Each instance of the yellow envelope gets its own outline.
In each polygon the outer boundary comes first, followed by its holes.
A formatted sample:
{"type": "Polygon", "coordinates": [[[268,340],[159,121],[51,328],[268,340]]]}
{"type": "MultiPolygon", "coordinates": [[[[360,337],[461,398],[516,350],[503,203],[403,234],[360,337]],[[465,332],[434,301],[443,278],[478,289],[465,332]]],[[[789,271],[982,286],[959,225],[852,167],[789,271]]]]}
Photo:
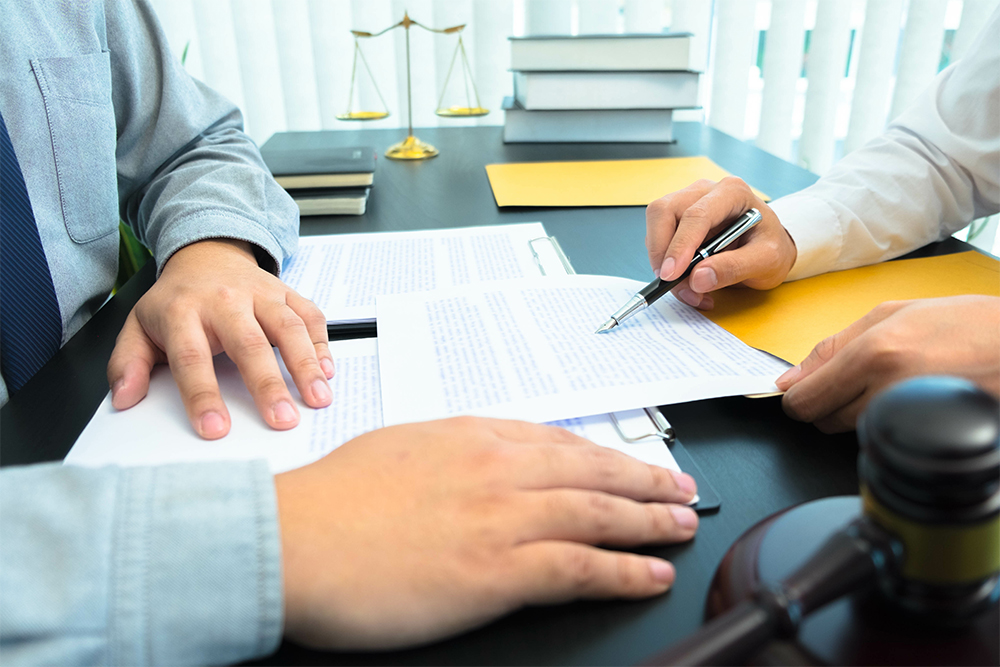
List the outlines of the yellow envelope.
{"type": "Polygon", "coordinates": [[[766,351],[792,363],[798,363],[823,339],[842,330],[884,301],[976,294],[1000,296],[1000,261],[973,251],[950,255],[893,261],[865,267],[830,273],[781,285],[769,291],[729,288],[712,294],[716,307],[704,313],[707,317],[751,346],[766,351]]]}
{"type": "MultiPolygon", "coordinates": [[[[683,188],[700,179],[720,180],[730,174],[706,156],[628,160],[489,164],[485,167],[498,206],[571,207],[621,206],[644,206],[665,195],[683,188]]],[[[769,197],[755,189],[757,196],[767,201],[769,197]]]]}

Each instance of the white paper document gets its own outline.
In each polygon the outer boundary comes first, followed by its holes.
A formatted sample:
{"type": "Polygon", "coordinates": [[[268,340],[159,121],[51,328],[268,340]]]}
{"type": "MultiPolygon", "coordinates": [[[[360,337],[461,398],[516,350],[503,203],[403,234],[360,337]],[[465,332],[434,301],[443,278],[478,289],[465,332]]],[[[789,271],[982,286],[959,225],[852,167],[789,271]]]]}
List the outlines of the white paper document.
{"type": "Polygon", "coordinates": [[[374,338],[333,342],[329,345],[335,359],[336,373],[331,382],[333,401],[329,407],[317,410],[304,405],[279,355],[279,364],[301,415],[299,426],[287,431],[274,431],[261,418],[235,364],[223,354],[214,359],[221,393],[231,415],[231,431],[220,440],[206,441],[199,437],[190,425],[179,392],[168,367],[163,365],[154,368],[148,394],[136,407],[121,411],[114,408],[108,395],[65,459],[67,464],[95,467],[106,465],[135,466],[200,461],[267,459],[273,472],[283,472],[315,461],[350,439],[381,426],[377,346],[374,338]]]}
{"type": "Polygon", "coordinates": [[[542,422],[724,396],[775,391],[774,379],[790,366],[785,362],[749,347],[690,307],[668,295],[605,335],[593,332],[644,284],[616,277],[571,275],[456,288],[432,293],[378,296],[379,351],[384,423],[388,425],[468,414],[542,422]]]}
{"type": "Polygon", "coordinates": [[[282,279],[300,294],[314,302],[324,313],[329,323],[372,322],[376,318],[375,300],[377,295],[411,293],[448,287],[541,275],[567,274],[547,237],[543,224],[537,222],[453,229],[313,236],[300,237],[298,250],[283,266],[282,279]]]}
{"type": "MultiPolygon", "coordinates": [[[[266,459],[275,474],[311,463],[352,438],[382,426],[378,370],[377,346],[375,338],[332,342],[330,346],[336,362],[336,374],[331,383],[334,399],[332,406],[317,411],[303,404],[283,364],[279,364],[300,409],[300,425],[288,431],[274,431],[262,421],[234,363],[224,355],[216,356],[216,371],[222,395],[231,414],[231,433],[213,442],[201,439],[190,425],[176,385],[167,366],[155,367],[148,394],[137,406],[121,412],[112,407],[109,394],[64,460],[66,464],[93,467],[109,465],[136,466],[205,461],[266,459]]],[[[630,444],[621,439],[607,414],[564,421],[557,424],[596,443],[622,451],[648,463],[675,470],[680,470],[668,447],[659,438],[646,438],[641,442],[630,444]]],[[[625,434],[634,438],[650,432],[653,425],[642,410],[616,415],[625,434]]]]}

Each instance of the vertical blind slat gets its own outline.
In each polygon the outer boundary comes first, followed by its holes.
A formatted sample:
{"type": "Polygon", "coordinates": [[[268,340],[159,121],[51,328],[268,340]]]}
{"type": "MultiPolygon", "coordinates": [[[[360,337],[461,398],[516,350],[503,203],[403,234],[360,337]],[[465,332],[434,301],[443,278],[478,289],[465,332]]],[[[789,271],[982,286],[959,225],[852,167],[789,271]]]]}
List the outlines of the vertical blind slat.
{"type": "Polygon", "coordinates": [[[664,27],[664,0],[624,0],[624,33],[657,33],[662,31],[664,27]]]}
{"type": "Polygon", "coordinates": [[[525,0],[525,35],[543,35],[570,34],[573,4],[573,0],[525,0]]]}
{"type": "Polygon", "coordinates": [[[965,55],[968,49],[987,21],[990,16],[997,6],[997,0],[964,0],[960,22],[953,41],[951,60],[953,62],[965,55]]]}
{"type": "MultiPolygon", "coordinates": [[[[435,57],[434,65],[435,77],[433,109],[435,109],[446,83],[450,66],[454,62],[441,103],[444,107],[455,106],[474,106],[476,102],[471,84],[467,86],[461,60],[461,53],[456,54],[458,35],[445,35],[435,34],[432,38],[435,57]]],[[[472,0],[434,0],[434,27],[439,29],[462,24],[469,26],[472,18],[472,0]]],[[[461,34],[471,70],[474,74],[476,53],[475,46],[477,35],[473,30],[467,27],[461,34]]],[[[446,127],[456,127],[476,124],[470,118],[439,118],[435,116],[436,124],[446,127]]]]}
{"type": "Polygon", "coordinates": [[[490,115],[477,119],[477,123],[483,125],[494,125],[503,123],[502,101],[505,96],[512,95],[512,77],[509,71],[510,64],[508,36],[513,34],[514,11],[513,0],[474,0],[471,30],[475,36],[475,68],[476,82],[482,102],[490,111],[490,115]]]}
{"type": "Polygon", "coordinates": [[[194,0],[193,6],[196,23],[197,40],[203,59],[204,82],[224,95],[244,112],[247,127],[252,123],[245,101],[240,63],[230,0],[194,0]]]}
{"type": "MultiPolygon", "coordinates": [[[[437,117],[433,114],[436,98],[434,35],[414,25],[410,30],[410,44],[413,127],[436,126],[437,117]]],[[[400,126],[406,128],[408,113],[406,29],[399,28],[377,39],[394,42],[395,52],[396,89],[399,102],[400,126]]],[[[391,24],[401,20],[406,10],[416,20],[431,27],[436,27],[432,0],[391,0],[391,24]]]]}
{"type": "Polygon", "coordinates": [[[850,35],[851,3],[840,0],[818,0],[815,28],[812,33],[807,66],[807,89],[802,134],[799,146],[799,164],[818,174],[824,173],[833,162],[836,111],[843,81],[850,35]]]}
{"type": "MultiPolygon", "coordinates": [[[[405,106],[405,97],[398,97],[395,42],[392,36],[385,35],[375,38],[358,40],[390,115],[386,120],[358,123],[342,123],[344,127],[355,128],[406,127],[406,108],[399,105],[400,100],[405,106]]],[[[394,17],[389,0],[351,0],[353,24],[348,28],[376,33],[401,19],[394,17]]],[[[378,110],[382,108],[382,104],[359,58],[356,76],[356,105],[363,110],[378,110]]],[[[401,75],[405,78],[405,69],[401,75]]],[[[351,66],[347,63],[348,72],[351,66]]]]}
{"type": "Polygon", "coordinates": [[[610,0],[577,0],[578,24],[578,34],[612,34],[620,32],[618,26],[619,17],[618,4],[610,0]]]}
{"type": "Polygon", "coordinates": [[[857,70],[848,129],[844,147],[845,154],[857,149],[882,131],[887,117],[895,56],[898,44],[903,7],[903,0],[880,0],[867,3],[864,21],[861,31],[857,70]]]}
{"type": "Polygon", "coordinates": [[[342,121],[337,120],[335,116],[348,110],[348,99],[353,42],[349,32],[353,22],[350,3],[321,0],[309,0],[308,10],[309,29],[314,65],[315,84],[321,127],[325,129],[343,129],[348,126],[342,121]]]}
{"type": "Polygon", "coordinates": [[[283,98],[284,93],[278,62],[278,55],[271,2],[270,0],[242,0],[232,6],[237,49],[242,78],[247,116],[247,132],[259,143],[265,141],[270,135],[287,127],[283,98]]]}
{"type": "Polygon", "coordinates": [[[792,120],[798,80],[801,72],[805,29],[805,0],[773,0],[770,25],[767,30],[762,75],[764,81],[762,95],[760,127],[756,141],[757,146],[786,160],[791,159],[792,135],[792,120]]]}
{"type": "Polygon", "coordinates": [[[889,118],[893,119],[909,105],[930,82],[936,74],[941,54],[944,21],[947,3],[940,0],[910,0],[907,13],[906,24],[900,48],[896,80],[889,118]]]}
{"type": "Polygon", "coordinates": [[[282,0],[272,6],[278,57],[279,73],[282,85],[284,109],[287,121],[285,129],[296,131],[317,130],[321,127],[310,26],[309,8],[306,0],[282,0]]]}
{"type": "Polygon", "coordinates": [[[713,39],[715,43],[711,66],[713,70],[708,121],[711,126],[739,138],[743,138],[747,100],[749,76],[753,49],[756,2],[744,0],[718,0],[716,4],[716,31],[713,39]]]}

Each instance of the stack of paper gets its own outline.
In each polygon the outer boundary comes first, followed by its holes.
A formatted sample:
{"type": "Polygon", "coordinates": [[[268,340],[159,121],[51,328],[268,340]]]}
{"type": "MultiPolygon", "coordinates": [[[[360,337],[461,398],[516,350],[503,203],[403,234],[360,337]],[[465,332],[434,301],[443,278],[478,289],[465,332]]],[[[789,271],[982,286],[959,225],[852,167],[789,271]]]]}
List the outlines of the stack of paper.
{"type": "Polygon", "coordinates": [[[236,367],[223,354],[216,358],[216,371],[232,420],[232,431],[219,441],[203,442],[190,426],[176,386],[166,366],[155,368],[148,396],[135,408],[117,412],[107,397],[65,461],[76,465],[146,465],[179,461],[266,458],[275,473],[308,464],[360,434],[387,425],[465,415],[500,417],[563,425],[598,443],[619,449],[653,464],[678,469],[668,448],[656,437],[629,444],[628,437],[646,435],[653,426],[642,407],[713,397],[770,391],[786,363],[749,347],[689,307],[668,296],[608,334],[595,334],[596,327],[643,285],[621,278],[569,275],[555,244],[543,243],[541,253],[532,244],[546,238],[544,227],[534,224],[397,234],[348,235],[304,243],[304,251],[285,272],[301,292],[316,299],[331,320],[342,321],[377,318],[379,338],[331,343],[338,371],[332,381],[333,405],[316,411],[303,404],[282,365],[302,416],[299,426],[289,431],[273,431],[262,421],[236,367]],[[617,413],[621,433],[607,413],[617,413]]]}

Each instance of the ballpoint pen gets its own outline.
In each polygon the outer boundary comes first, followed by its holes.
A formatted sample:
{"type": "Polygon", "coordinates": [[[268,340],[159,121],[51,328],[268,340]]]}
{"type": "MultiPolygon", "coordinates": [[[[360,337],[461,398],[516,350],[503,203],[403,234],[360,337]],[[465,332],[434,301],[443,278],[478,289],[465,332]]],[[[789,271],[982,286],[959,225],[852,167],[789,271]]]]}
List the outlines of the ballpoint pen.
{"type": "Polygon", "coordinates": [[[628,302],[612,315],[595,333],[603,333],[609,331],[642,309],[646,308],[688,277],[697,264],[726,248],[761,220],[760,211],[752,208],[743,214],[729,227],[711,240],[697,252],[682,274],[670,282],[656,279],[633,296],[628,302]]]}

